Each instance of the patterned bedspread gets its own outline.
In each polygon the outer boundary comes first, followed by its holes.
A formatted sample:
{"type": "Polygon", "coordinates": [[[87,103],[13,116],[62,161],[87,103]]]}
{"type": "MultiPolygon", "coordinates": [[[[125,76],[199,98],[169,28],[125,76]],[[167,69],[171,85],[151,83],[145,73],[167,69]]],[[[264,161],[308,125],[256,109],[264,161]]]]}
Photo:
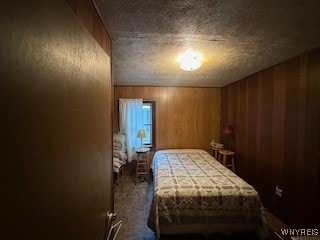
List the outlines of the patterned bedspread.
{"type": "Polygon", "coordinates": [[[159,235],[162,227],[168,225],[173,224],[177,225],[198,223],[202,225],[210,224],[210,227],[217,225],[219,229],[212,229],[213,231],[236,224],[240,224],[254,228],[261,227],[263,220],[261,212],[262,206],[259,195],[255,189],[231,171],[225,167],[206,152],[202,150],[189,149],[177,150],[164,150],[158,151],[155,155],[151,166],[154,176],[154,195],[148,221],[148,226],[159,235]]]}

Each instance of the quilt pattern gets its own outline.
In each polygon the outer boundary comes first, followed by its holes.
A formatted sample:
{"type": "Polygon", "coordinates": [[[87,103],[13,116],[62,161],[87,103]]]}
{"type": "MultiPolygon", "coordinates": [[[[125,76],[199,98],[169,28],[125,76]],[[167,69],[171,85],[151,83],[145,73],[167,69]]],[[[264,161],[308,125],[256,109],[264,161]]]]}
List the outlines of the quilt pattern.
{"type": "Polygon", "coordinates": [[[155,232],[159,232],[162,224],[186,224],[195,222],[199,222],[204,224],[209,223],[211,224],[218,220],[221,223],[239,222],[247,224],[259,224],[261,221],[261,210],[262,206],[258,192],[250,185],[203,150],[170,150],[168,151],[158,151],[155,155],[152,164],[152,168],[154,176],[154,196],[150,212],[148,224],[155,232]]]}

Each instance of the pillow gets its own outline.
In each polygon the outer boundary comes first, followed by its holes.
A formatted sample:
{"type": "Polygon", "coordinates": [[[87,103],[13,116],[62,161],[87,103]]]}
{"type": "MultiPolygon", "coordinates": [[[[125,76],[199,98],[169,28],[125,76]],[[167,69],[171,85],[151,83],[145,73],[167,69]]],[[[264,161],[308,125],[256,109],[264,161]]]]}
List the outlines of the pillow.
{"type": "Polygon", "coordinates": [[[125,141],[125,135],[119,134],[113,134],[113,141],[121,142],[124,143],[125,141]]]}

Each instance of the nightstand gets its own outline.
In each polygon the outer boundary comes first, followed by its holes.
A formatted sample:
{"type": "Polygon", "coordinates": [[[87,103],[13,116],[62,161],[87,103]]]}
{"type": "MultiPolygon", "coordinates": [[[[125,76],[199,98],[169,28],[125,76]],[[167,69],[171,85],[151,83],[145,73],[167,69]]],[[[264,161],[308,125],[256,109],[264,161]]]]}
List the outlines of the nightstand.
{"type": "Polygon", "coordinates": [[[137,156],[137,160],[136,175],[134,181],[135,185],[138,182],[146,181],[150,182],[149,175],[149,165],[148,156],[150,149],[151,148],[140,148],[136,150],[137,156]]]}
{"type": "Polygon", "coordinates": [[[219,159],[225,167],[231,167],[232,171],[235,172],[235,159],[234,161],[235,152],[228,150],[220,150],[219,153],[219,159]]]}

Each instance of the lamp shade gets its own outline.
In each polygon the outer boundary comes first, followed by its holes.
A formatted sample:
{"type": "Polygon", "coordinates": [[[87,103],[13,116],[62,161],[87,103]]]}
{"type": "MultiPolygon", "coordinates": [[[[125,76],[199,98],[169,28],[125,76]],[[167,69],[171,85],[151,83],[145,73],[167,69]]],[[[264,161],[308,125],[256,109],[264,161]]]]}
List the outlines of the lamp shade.
{"type": "Polygon", "coordinates": [[[227,124],[224,130],[223,129],[223,133],[226,133],[227,135],[233,133],[233,129],[234,130],[231,124],[227,124]]]}
{"type": "Polygon", "coordinates": [[[145,131],[143,130],[139,130],[137,136],[138,138],[142,138],[141,139],[146,137],[145,131]]]}

